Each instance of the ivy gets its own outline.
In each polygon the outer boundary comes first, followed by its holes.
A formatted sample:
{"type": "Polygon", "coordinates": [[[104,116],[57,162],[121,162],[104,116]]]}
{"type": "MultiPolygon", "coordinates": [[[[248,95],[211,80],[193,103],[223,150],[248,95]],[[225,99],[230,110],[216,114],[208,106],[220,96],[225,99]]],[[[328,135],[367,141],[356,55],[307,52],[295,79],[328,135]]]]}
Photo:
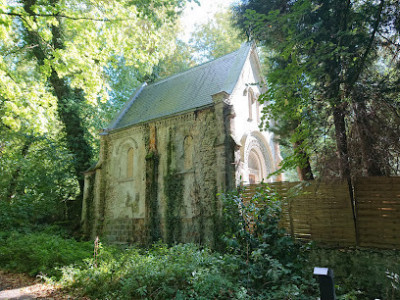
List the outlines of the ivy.
{"type": "Polygon", "coordinates": [[[172,139],[172,133],[170,130],[169,140],[167,148],[167,173],[164,179],[165,187],[164,189],[166,197],[166,214],[165,218],[166,224],[166,235],[167,243],[171,244],[177,242],[181,239],[182,231],[181,209],[183,202],[183,190],[184,186],[183,181],[183,176],[176,171],[172,166],[172,157],[175,152],[175,150],[172,139]]]}
{"type": "Polygon", "coordinates": [[[167,201],[166,206],[166,221],[167,243],[171,244],[175,242],[179,242],[180,238],[182,234],[182,224],[181,213],[180,213],[183,202],[183,176],[179,174],[175,171],[171,171],[173,172],[167,174],[164,179],[165,185],[166,183],[165,192],[167,201]]]}
{"type": "Polygon", "coordinates": [[[148,231],[147,229],[148,239],[147,237],[148,242],[153,242],[158,240],[161,238],[160,227],[160,219],[158,209],[158,174],[159,158],[157,152],[151,152],[151,155],[146,155],[146,185],[145,202],[147,210],[147,222],[148,231]]]}

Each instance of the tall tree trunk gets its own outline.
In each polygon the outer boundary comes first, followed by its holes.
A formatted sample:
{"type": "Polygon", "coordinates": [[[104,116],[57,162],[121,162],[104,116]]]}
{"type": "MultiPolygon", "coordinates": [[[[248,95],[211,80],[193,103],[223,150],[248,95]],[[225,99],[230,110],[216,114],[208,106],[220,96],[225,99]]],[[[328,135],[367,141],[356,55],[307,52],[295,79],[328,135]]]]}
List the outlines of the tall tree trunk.
{"type": "Polygon", "coordinates": [[[342,108],[335,106],[333,109],[333,115],[335,130],[335,136],[338,153],[339,162],[340,170],[340,177],[344,179],[350,179],[350,174],[351,174],[350,170],[349,157],[347,139],[347,135],[345,119],[345,114],[342,108]]]}
{"type": "Polygon", "coordinates": [[[301,141],[296,141],[293,145],[294,150],[303,162],[302,166],[297,166],[297,170],[298,176],[300,181],[310,180],[314,180],[314,176],[312,170],[310,162],[310,158],[308,154],[303,149],[302,151],[301,146],[304,141],[300,140],[301,141]]]}
{"type": "MultiPolygon", "coordinates": [[[[52,68],[50,77],[48,79],[49,84],[52,88],[57,100],[58,107],[57,108],[58,114],[65,127],[67,145],[70,152],[75,156],[74,163],[75,172],[79,185],[81,194],[71,206],[70,217],[79,218],[81,210],[84,181],[83,172],[89,167],[92,156],[91,148],[85,138],[85,132],[79,112],[80,104],[84,101],[84,97],[81,91],[71,88],[66,80],[59,77],[56,70],[52,68]]],[[[32,50],[37,60],[39,65],[43,65],[46,59],[52,59],[52,54],[48,52],[48,46],[43,44],[39,37],[38,33],[26,26],[25,29],[27,42],[33,44],[32,50]]],[[[62,21],[59,17],[59,26],[52,25],[52,50],[63,49],[62,21]]],[[[24,3],[24,8],[27,13],[33,16],[35,15],[31,8],[36,2],[36,0],[29,0],[24,3]]],[[[52,4],[56,4],[57,0],[52,4]]]]}
{"type": "Polygon", "coordinates": [[[356,243],[358,246],[358,231],[356,219],[356,205],[354,195],[353,183],[351,177],[351,173],[349,157],[346,126],[344,109],[342,107],[334,106],[333,111],[333,116],[335,128],[335,136],[337,147],[339,159],[340,169],[340,177],[346,181],[347,181],[348,189],[350,197],[350,202],[352,209],[353,220],[356,232],[356,243]]]}

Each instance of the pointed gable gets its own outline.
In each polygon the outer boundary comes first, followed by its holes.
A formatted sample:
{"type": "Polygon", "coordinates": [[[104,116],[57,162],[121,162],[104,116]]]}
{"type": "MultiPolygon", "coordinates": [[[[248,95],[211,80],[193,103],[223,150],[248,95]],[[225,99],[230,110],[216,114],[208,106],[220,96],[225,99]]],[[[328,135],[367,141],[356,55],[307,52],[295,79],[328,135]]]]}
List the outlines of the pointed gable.
{"type": "Polygon", "coordinates": [[[117,129],[164,117],[198,109],[212,105],[212,95],[216,94],[223,91],[229,94],[231,94],[240,76],[244,64],[251,50],[251,45],[246,44],[236,51],[212,61],[193,68],[181,73],[172,76],[153,84],[146,86],[140,88],[111,125],[109,129],[117,129]]]}

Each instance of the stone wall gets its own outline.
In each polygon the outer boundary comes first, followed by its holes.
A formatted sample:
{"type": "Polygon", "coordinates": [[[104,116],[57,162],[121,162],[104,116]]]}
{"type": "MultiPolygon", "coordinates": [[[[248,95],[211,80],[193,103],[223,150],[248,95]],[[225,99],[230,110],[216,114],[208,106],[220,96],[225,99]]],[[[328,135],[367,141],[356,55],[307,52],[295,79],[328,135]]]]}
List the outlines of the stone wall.
{"type": "Polygon", "coordinates": [[[86,173],[87,183],[95,184],[94,188],[87,188],[83,215],[84,227],[91,236],[102,235],[112,242],[132,242],[147,243],[160,239],[169,242],[192,242],[212,244],[218,232],[217,228],[221,207],[216,195],[226,187],[228,175],[224,165],[230,166],[232,182],[233,176],[232,162],[228,162],[225,154],[229,148],[223,117],[218,115],[229,109],[223,102],[224,94],[218,98],[220,102],[218,108],[213,107],[112,132],[101,137],[102,141],[101,158],[96,170],[86,173]]]}

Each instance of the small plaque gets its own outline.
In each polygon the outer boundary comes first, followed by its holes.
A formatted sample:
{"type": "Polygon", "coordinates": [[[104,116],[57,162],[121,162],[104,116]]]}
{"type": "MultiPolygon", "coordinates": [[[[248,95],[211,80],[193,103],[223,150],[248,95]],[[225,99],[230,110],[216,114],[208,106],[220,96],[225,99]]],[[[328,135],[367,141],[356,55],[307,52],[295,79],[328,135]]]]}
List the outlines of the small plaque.
{"type": "Polygon", "coordinates": [[[314,271],[313,274],[316,275],[320,275],[327,276],[328,274],[329,268],[314,267],[314,271]]]}

